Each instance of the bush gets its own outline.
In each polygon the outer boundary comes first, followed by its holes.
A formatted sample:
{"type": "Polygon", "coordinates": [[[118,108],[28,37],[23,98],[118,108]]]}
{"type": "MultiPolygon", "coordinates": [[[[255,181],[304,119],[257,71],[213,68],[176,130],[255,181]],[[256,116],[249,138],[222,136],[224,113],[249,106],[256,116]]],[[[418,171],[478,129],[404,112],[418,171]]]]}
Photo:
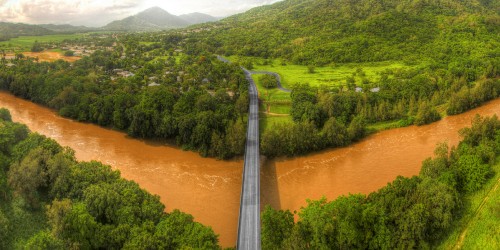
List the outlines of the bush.
{"type": "Polygon", "coordinates": [[[10,110],[8,110],[4,108],[0,108],[0,120],[11,122],[12,120],[11,115],[9,111],[10,110]]]}
{"type": "Polygon", "coordinates": [[[315,68],[315,66],[311,65],[309,65],[308,68],[308,73],[312,74],[316,73],[315,68]]]}
{"type": "Polygon", "coordinates": [[[69,57],[74,56],[74,51],[69,50],[65,52],[64,55],[64,56],[68,56],[69,57]]]}
{"type": "Polygon", "coordinates": [[[267,74],[259,77],[259,81],[262,85],[265,88],[269,89],[276,88],[277,86],[277,81],[273,75],[267,75],[267,74]]]}

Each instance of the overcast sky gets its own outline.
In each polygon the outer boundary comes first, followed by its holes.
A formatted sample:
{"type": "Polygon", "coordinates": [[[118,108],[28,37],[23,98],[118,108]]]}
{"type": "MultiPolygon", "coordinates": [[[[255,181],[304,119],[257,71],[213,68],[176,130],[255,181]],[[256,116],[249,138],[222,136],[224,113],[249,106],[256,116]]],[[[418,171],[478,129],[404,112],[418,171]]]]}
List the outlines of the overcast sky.
{"type": "Polygon", "coordinates": [[[120,19],[136,13],[153,6],[158,6],[173,14],[177,15],[198,12],[204,13],[219,17],[226,16],[242,12],[254,7],[273,3],[280,0],[56,0],[55,0],[0,0],[0,21],[13,22],[19,22],[37,24],[45,23],[66,24],[94,26],[102,26],[113,20],[120,19]]]}

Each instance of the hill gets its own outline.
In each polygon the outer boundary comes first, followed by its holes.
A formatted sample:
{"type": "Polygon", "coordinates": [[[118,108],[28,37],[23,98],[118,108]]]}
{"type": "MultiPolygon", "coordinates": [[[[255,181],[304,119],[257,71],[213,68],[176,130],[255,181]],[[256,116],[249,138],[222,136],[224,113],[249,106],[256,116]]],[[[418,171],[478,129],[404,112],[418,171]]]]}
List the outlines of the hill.
{"type": "Polygon", "coordinates": [[[234,55],[282,58],[296,64],[306,64],[324,65],[333,62],[365,62],[406,59],[411,61],[424,56],[441,60],[458,55],[472,55],[484,52],[485,45],[498,53],[498,42],[500,38],[500,3],[496,1],[460,1],[438,0],[417,1],[409,0],[398,1],[394,0],[383,1],[357,0],[287,0],[270,5],[255,8],[245,13],[229,17],[217,23],[217,28],[210,27],[209,31],[199,34],[199,39],[206,39],[207,43],[212,44],[215,52],[234,55]]]}
{"type": "Polygon", "coordinates": [[[155,31],[164,30],[187,27],[189,25],[207,22],[216,20],[216,18],[200,13],[195,13],[178,16],[173,15],[158,7],[153,7],[137,14],[118,21],[114,21],[103,27],[104,30],[121,31],[155,31]]]}
{"type": "Polygon", "coordinates": [[[179,16],[180,18],[191,24],[197,24],[210,22],[214,22],[218,20],[218,18],[205,14],[201,13],[194,12],[196,13],[185,14],[179,16]]]}
{"type": "Polygon", "coordinates": [[[99,29],[97,28],[91,28],[84,26],[75,26],[67,24],[58,25],[52,24],[40,24],[42,25],[37,25],[39,26],[58,33],[71,33],[86,32],[95,31],[99,29]]]}
{"type": "Polygon", "coordinates": [[[20,36],[37,36],[54,34],[55,32],[46,28],[37,25],[33,25],[18,23],[14,23],[0,22],[0,41],[3,41],[20,36]]]}

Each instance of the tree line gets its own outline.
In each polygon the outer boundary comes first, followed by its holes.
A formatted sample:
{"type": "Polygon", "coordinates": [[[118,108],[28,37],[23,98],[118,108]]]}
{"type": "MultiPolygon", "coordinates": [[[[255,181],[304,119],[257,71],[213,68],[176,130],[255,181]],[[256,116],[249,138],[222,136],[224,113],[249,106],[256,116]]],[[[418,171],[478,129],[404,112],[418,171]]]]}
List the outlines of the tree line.
{"type": "Polygon", "coordinates": [[[462,141],[456,146],[450,147],[445,143],[438,144],[435,150],[435,156],[424,161],[419,175],[408,178],[401,176],[381,189],[368,195],[352,194],[328,201],[324,198],[316,201],[308,201],[308,205],[298,212],[298,221],[294,223],[294,214],[289,211],[275,210],[268,205],[262,214],[262,249],[362,249],[366,248],[381,249],[400,249],[431,248],[433,244],[441,239],[448,233],[453,221],[461,217],[465,194],[479,191],[492,175],[492,165],[498,163],[497,158],[500,154],[500,122],[496,116],[484,117],[477,116],[473,119],[471,127],[460,130],[462,141]]]}
{"type": "Polygon", "coordinates": [[[30,133],[25,125],[12,122],[9,112],[0,108],[0,204],[0,248],[7,249],[15,247],[26,249],[220,249],[217,236],[212,229],[194,221],[192,216],[176,210],[170,213],[164,213],[165,207],[160,201],[158,196],[149,193],[142,189],[134,182],[121,178],[120,173],[99,162],[76,162],[73,149],[60,146],[56,141],[35,133],[30,133]],[[18,217],[29,218],[31,214],[37,214],[37,220],[40,225],[25,223],[29,228],[21,228],[13,224],[18,217]],[[20,239],[20,235],[26,236],[26,232],[31,232],[26,239],[20,239]],[[40,231],[34,231],[32,227],[41,226],[40,231]]]}
{"type": "Polygon", "coordinates": [[[500,80],[488,78],[485,72],[481,78],[474,78],[469,81],[462,75],[458,75],[448,71],[426,67],[394,71],[381,74],[380,81],[364,86],[365,91],[356,92],[353,85],[347,85],[347,88],[312,87],[307,84],[298,84],[293,87],[291,97],[292,101],[291,112],[294,124],[276,124],[272,130],[266,130],[261,138],[261,148],[263,153],[268,156],[290,156],[299,155],[327,148],[344,146],[361,139],[370,133],[369,125],[384,122],[394,122],[393,126],[424,125],[441,119],[441,115],[455,115],[477,107],[487,101],[497,98],[500,93],[500,80]],[[376,87],[379,91],[370,91],[376,87]],[[445,111],[438,112],[438,108],[445,111]]]}
{"type": "Polygon", "coordinates": [[[88,122],[125,131],[131,136],[141,138],[153,138],[171,141],[185,149],[197,151],[204,156],[212,156],[224,159],[243,154],[246,128],[245,121],[248,108],[248,83],[239,67],[219,62],[215,57],[199,55],[195,56],[182,55],[178,63],[172,55],[162,59],[148,53],[154,53],[160,48],[146,48],[140,47],[135,49],[141,51],[139,56],[122,59],[123,51],[99,51],[72,64],[63,61],[35,63],[31,58],[19,58],[11,60],[3,60],[0,64],[0,89],[6,90],[20,97],[55,109],[63,116],[81,121],[88,122]],[[115,72],[124,72],[128,67],[136,73],[128,77],[118,77],[115,72]],[[8,67],[9,62],[16,66],[8,67]]]}

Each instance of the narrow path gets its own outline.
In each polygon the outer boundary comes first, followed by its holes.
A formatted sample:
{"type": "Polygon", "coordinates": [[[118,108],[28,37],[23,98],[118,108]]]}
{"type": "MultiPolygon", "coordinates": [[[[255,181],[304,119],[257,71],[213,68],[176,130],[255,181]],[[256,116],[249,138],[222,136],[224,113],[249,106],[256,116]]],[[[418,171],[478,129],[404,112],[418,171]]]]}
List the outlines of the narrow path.
{"type": "Polygon", "coordinates": [[[468,231],[469,226],[476,218],[479,213],[483,208],[485,204],[488,200],[492,192],[496,191],[500,184],[500,179],[498,179],[496,184],[490,189],[482,201],[480,205],[474,214],[474,215],[467,223],[465,227],[460,235],[458,240],[453,249],[461,249],[466,236],[468,231]]]}
{"type": "MultiPolygon", "coordinates": [[[[243,68],[242,69],[249,84],[249,94],[250,100],[247,135],[244,162],[240,208],[238,227],[237,249],[242,250],[261,250],[261,245],[260,209],[260,163],[259,140],[259,117],[258,92],[254,81],[251,76],[251,72],[243,68]]],[[[229,63],[227,59],[217,56],[219,60],[229,63]]]]}

